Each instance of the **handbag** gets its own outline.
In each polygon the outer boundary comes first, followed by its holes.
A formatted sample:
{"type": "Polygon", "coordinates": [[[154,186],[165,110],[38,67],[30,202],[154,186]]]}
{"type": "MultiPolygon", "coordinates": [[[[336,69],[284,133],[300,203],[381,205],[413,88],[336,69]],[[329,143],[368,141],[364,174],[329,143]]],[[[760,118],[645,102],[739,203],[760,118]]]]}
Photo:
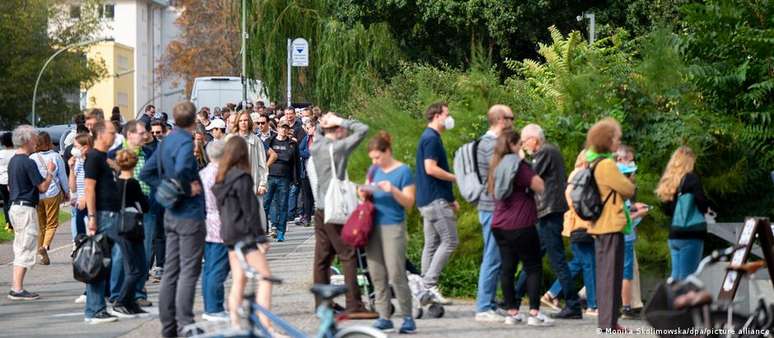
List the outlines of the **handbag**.
{"type": "MultiPolygon", "coordinates": [[[[694,195],[691,193],[685,193],[679,192],[677,199],[672,221],[672,231],[676,233],[689,232],[706,231],[706,222],[705,218],[696,205],[694,195]]],[[[682,191],[682,182],[680,191],[682,191]]]]}
{"type": "Polygon", "coordinates": [[[164,143],[162,140],[159,145],[158,154],[159,163],[158,164],[158,173],[160,180],[159,184],[154,195],[157,202],[163,207],[167,209],[174,207],[182,198],[185,194],[185,193],[181,184],[178,180],[171,178],[164,178],[163,173],[163,157],[161,151],[164,143]]]}
{"type": "MultiPolygon", "coordinates": [[[[366,246],[373,228],[374,213],[375,209],[372,201],[372,197],[368,196],[365,200],[361,202],[347,220],[342,229],[341,236],[343,241],[347,244],[355,248],[361,248],[366,246]]],[[[367,177],[367,183],[370,184],[373,180],[373,174],[376,166],[372,166],[369,170],[367,177]]]]}
{"type": "Polygon", "coordinates": [[[141,241],[144,237],[143,214],[138,212],[136,208],[132,207],[127,208],[125,204],[128,180],[124,180],[124,188],[122,196],[120,215],[120,220],[118,224],[118,232],[120,236],[122,236],[131,241],[141,241]]]}
{"type": "Polygon", "coordinates": [[[357,189],[357,185],[349,180],[348,175],[345,170],[345,180],[338,179],[337,171],[333,155],[333,146],[331,143],[329,150],[332,172],[330,183],[324,197],[324,223],[328,224],[345,224],[352,213],[358,206],[357,189]]]}
{"type": "Polygon", "coordinates": [[[79,235],[76,239],[76,248],[72,255],[73,276],[77,280],[84,283],[90,283],[97,280],[103,272],[107,271],[111,264],[111,256],[107,237],[102,234],[97,234],[93,236],[79,235]]]}

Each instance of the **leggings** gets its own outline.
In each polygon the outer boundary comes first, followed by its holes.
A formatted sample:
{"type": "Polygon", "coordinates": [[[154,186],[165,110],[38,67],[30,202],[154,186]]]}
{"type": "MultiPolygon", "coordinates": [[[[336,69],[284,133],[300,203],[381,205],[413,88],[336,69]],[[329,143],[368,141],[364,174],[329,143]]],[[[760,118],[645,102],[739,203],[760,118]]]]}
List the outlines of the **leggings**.
{"type": "Polygon", "coordinates": [[[538,310],[540,303],[540,288],[542,269],[539,235],[534,225],[524,229],[508,230],[493,228],[492,231],[499,247],[502,263],[501,274],[501,286],[504,297],[505,305],[507,310],[519,309],[520,303],[515,296],[515,275],[519,262],[522,261],[523,267],[527,274],[526,285],[531,310],[538,310]]]}

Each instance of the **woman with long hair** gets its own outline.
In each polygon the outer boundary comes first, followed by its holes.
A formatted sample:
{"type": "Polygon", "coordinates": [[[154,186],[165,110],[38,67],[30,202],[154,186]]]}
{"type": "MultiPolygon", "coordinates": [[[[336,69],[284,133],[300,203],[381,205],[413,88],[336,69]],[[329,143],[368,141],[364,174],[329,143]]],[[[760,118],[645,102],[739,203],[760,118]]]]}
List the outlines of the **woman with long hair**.
{"type": "Polygon", "coordinates": [[[242,111],[236,115],[235,122],[234,133],[227,138],[237,135],[243,138],[246,142],[248,149],[249,168],[248,172],[251,176],[254,184],[253,189],[254,195],[260,196],[264,195],[267,190],[268,178],[268,163],[272,163],[271,158],[267,161],[267,151],[264,144],[261,140],[254,132],[254,125],[248,111],[242,111]]]}
{"type": "Polygon", "coordinates": [[[587,144],[586,159],[593,168],[594,177],[597,184],[598,191],[604,203],[600,216],[586,232],[594,236],[596,275],[596,295],[598,306],[598,328],[619,330],[623,329],[618,323],[618,318],[620,313],[624,262],[624,229],[627,224],[627,217],[624,210],[624,201],[632,197],[635,191],[635,185],[620,172],[613,155],[621,145],[622,132],[620,124],[612,118],[605,118],[594,124],[587,133],[587,144]]]}
{"type": "MultiPolygon", "coordinates": [[[[708,212],[708,202],[705,196],[699,177],[693,172],[696,160],[696,154],[687,146],[680,146],[672,155],[666,167],[655,192],[662,203],[664,212],[669,216],[673,216],[677,202],[678,194],[693,194],[696,207],[703,213],[708,212]]],[[[671,254],[672,264],[671,278],[676,281],[683,279],[695,271],[703,253],[703,247],[706,230],[682,231],[672,227],[670,222],[669,246],[671,254]]]]}
{"type": "MultiPolygon", "coordinates": [[[[234,250],[234,245],[240,241],[247,241],[252,244],[252,249],[245,253],[246,262],[254,268],[264,277],[271,277],[271,272],[265,255],[267,248],[265,244],[258,245],[257,242],[263,242],[265,217],[261,211],[261,207],[253,189],[253,180],[251,174],[251,165],[249,159],[249,148],[247,143],[242,137],[232,137],[226,143],[219,163],[214,185],[212,191],[217,199],[217,206],[221,222],[220,236],[223,242],[228,248],[228,258],[233,280],[228,302],[230,319],[233,326],[239,326],[240,322],[238,314],[243,295],[246,282],[246,277],[234,250]]],[[[261,279],[256,297],[256,302],[268,310],[271,306],[271,283],[261,279]]],[[[262,323],[267,327],[271,327],[267,318],[260,316],[262,323]]]]}
{"type": "Polygon", "coordinates": [[[533,194],[544,191],[544,182],[527,163],[518,156],[520,148],[520,135],[509,130],[498,137],[490,164],[487,182],[487,191],[495,197],[495,208],[492,221],[492,231],[499,248],[502,260],[501,285],[507,314],[505,323],[511,325],[524,321],[526,317],[519,313],[520,301],[515,297],[514,278],[519,262],[523,262],[523,268],[527,275],[526,283],[529,300],[529,317],[525,320],[529,326],[550,326],[554,322],[539,311],[540,301],[540,287],[542,271],[542,265],[539,236],[535,225],[537,221],[537,209],[533,194]]]}
{"type": "Polygon", "coordinates": [[[53,150],[53,146],[50,135],[46,132],[40,132],[37,145],[37,152],[30,157],[37,164],[39,172],[43,175],[47,173],[46,163],[52,162],[56,164],[56,169],[53,180],[47,191],[43,192],[39,195],[40,200],[37,207],[39,223],[38,250],[38,256],[42,265],[50,265],[50,260],[47,253],[50,247],[59,224],[58,215],[59,215],[60,205],[65,199],[69,199],[69,190],[68,179],[64,162],[60,154],[53,150]]]}

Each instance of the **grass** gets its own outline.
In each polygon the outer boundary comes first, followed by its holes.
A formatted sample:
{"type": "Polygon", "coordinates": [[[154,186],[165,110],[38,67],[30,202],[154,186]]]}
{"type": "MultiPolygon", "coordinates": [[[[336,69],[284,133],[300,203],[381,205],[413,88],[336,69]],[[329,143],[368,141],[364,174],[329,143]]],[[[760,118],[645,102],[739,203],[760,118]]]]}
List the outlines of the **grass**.
{"type": "MultiPolygon", "coordinates": [[[[0,213],[0,243],[13,240],[14,239],[14,235],[13,231],[6,228],[5,226],[6,222],[4,214],[0,213]]],[[[71,216],[69,209],[66,212],[64,209],[60,209],[58,220],[60,224],[61,224],[70,220],[71,216]]]]}

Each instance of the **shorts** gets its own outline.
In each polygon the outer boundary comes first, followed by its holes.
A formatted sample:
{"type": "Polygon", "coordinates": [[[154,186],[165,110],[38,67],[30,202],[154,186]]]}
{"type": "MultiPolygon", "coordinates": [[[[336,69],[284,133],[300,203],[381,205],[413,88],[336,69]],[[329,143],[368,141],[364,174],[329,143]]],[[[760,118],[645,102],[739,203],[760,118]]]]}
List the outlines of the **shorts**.
{"type": "Polygon", "coordinates": [[[13,265],[26,268],[30,268],[35,265],[38,245],[38,236],[39,234],[37,209],[35,207],[16,205],[12,205],[8,213],[14,228],[14,235],[13,248],[14,256],[13,265]]]}
{"type": "Polygon", "coordinates": [[[633,280],[634,254],[634,241],[624,241],[624,259],[623,280],[633,280]]]}

